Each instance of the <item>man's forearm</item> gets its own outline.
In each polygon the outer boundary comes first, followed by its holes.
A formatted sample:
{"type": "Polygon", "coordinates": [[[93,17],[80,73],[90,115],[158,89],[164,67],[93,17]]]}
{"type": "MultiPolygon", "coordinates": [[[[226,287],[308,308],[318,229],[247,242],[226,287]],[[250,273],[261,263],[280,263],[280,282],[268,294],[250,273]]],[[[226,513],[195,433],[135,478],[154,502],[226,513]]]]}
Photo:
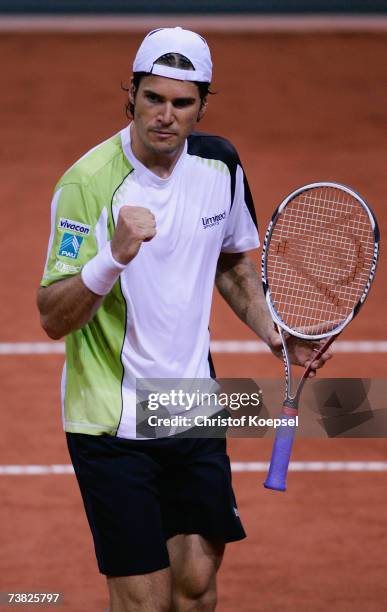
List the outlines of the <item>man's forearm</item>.
{"type": "Polygon", "coordinates": [[[103,297],[96,295],[85,286],[80,275],[56,282],[48,287],[39,289],[37,298],[42,326],[50,338],[58,339],[83,326],[92,318],[102,301],[103,297]]]}
{"type": "Polygon", "coordinates": [[[273,326],[272,319],[265,300],[260,279],[254,264],[246,254],[227,254],[223,253],[219,258],[216,277],[216,285],[220,293],[240,319],[261,338],[267,343],[269,339],[269,330],[273,330],[273,326]]]}

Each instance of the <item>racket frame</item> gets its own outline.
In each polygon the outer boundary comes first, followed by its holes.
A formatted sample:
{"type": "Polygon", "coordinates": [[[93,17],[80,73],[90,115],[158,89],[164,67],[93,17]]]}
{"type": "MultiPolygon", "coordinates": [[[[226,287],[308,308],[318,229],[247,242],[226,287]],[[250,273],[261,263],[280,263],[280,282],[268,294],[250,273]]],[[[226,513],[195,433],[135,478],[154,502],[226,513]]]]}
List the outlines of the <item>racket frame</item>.
{"type": "Polygon", "coordinates": [[[267,304],[273,319],[277,326],[292,335],[305,340],[317,340],[327,338],[331,336],[337,336],[356,315],[367,297],[376,269],[379,250],[379,229],[374,215],[369,206],[359,194],[347,186],[331,182],[319,182],[308,184],[295,190],[284,199],[274,212],[266,232],[262,252],[262,256],[261,265],[263,290],[267,304]],[[368,281],[363,292],[354,308],[345,320],[340,323],[337,327],[327,332],[319,334],[304,334],[293,329],[286,325],[277,312],[272,302],[271,297],[270,289],[267,278],[267,255],[271,237],[277,220],[289,202],[302,193],[313,188],[319,188],[322,187],[329,187],[339,189],[347,193],[356,199],[367,213],[369,218],[374,235],[375,244],[373,258],[368,281]]]}

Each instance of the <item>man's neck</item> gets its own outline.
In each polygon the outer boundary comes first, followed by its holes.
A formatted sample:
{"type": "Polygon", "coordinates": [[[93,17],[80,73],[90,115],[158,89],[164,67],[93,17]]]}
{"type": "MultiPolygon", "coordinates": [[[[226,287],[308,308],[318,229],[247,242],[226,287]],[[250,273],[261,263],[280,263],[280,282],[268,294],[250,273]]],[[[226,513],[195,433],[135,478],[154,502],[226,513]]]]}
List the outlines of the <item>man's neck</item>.
{"type": "Polygon", "coordinates": [[[142,144],[136,132],[135,126],[133,123],[130,127],[131,131],[131,148],[134,155],[142,164],[158,177],[163,178],[168,178],[171,174],[184,148],[184,144],[176,151],[170,154],[166,153],[158,154],[147,148],[142,144]]]}

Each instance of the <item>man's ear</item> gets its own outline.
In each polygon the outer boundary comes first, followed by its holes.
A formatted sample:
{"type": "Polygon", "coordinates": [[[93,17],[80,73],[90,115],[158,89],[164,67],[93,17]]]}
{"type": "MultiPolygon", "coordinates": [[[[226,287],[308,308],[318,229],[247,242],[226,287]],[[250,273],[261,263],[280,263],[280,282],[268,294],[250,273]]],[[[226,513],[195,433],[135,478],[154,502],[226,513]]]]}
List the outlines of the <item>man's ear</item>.
{"type": "Polygon", "coordinates": [[[134,104],[135,95],[135,91],[134,80],[132,76],[128,94],[130,104],[134,104]]]}
{"type": "Polygon", "coordinates": [[[198,122],[202,119],[207,109],[208,104],[208,100],[207,96],[202,100],[197,119],[198,122]]]}

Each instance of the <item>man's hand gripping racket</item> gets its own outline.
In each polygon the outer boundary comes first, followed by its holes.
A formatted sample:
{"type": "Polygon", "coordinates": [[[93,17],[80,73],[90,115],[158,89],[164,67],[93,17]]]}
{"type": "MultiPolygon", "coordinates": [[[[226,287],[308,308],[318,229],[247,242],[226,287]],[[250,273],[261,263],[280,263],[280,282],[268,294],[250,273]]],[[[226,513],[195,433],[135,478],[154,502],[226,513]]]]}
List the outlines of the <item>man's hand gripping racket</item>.
{"type": "Polygon", "coordinates": [[[298,412],[298,403],[303,386],[311,371],[313,362],[318,361],[332,343],[358,312],[367,297],[376,269],[379,247],[379,231],[375,216],[367,204],[356,192],[345,186],[333,183],[314,183],[297,189],[283,201],[274,213],[266,233],[262,256],[262,279],[266,300],[282,341],[282,350],[285,368],[286,392],[281,416],[283,424],[276,431],[269,471],[264,487],[285,492],[287,473],[295,431],[295,417],[298,412]],[[293,395],[291,381],[291,366],[288,346],[292,336],[317,343],[319,347],[312,362],[307,367],[293,395]]]}

